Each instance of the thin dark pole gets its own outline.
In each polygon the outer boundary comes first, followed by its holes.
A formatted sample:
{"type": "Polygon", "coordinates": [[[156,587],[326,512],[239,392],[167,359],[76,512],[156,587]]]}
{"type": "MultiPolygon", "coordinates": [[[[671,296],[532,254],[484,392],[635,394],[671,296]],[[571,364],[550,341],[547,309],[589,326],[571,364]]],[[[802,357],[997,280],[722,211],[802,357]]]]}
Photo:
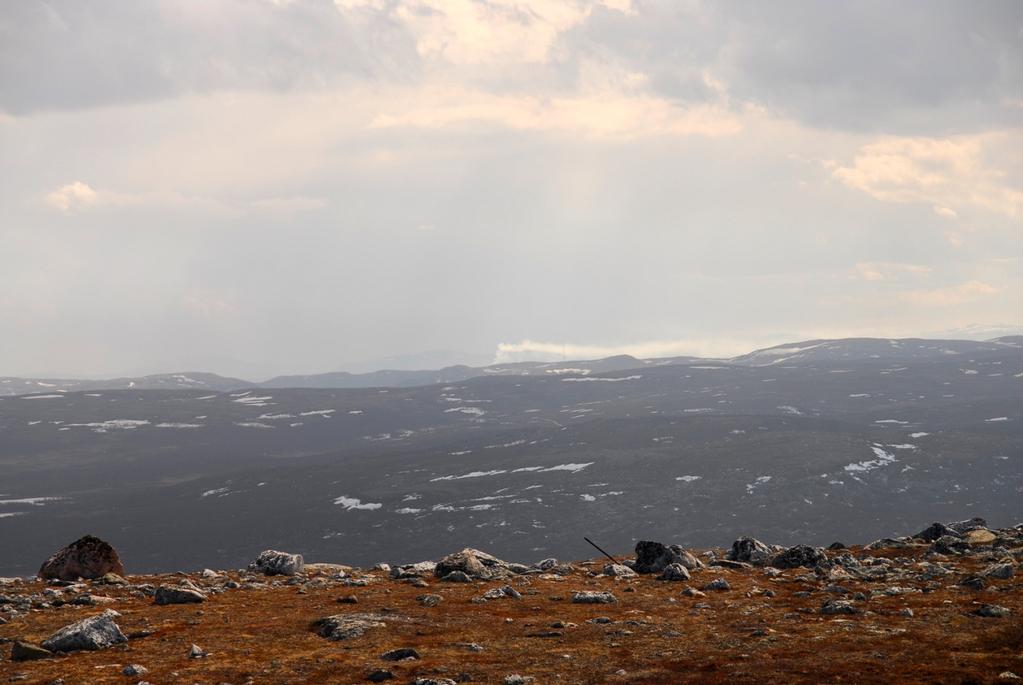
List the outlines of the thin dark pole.
{"type": "Polygon", "coordinates": [[[587,542],[609,559],[610,559],[612,563],[617,564],[617,560],[601,548],[595,543],[587,537],[584,536],[584,540],[587,542]]]}

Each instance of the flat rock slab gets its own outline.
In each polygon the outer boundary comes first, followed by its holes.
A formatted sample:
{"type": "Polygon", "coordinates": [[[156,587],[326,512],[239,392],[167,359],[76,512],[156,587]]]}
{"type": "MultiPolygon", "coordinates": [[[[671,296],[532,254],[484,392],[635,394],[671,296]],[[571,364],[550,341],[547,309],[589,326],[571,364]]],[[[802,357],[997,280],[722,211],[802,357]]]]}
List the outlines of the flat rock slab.
{"type": "Polygon", "coordinates": [[[386,621],[392,618],[375,614],[339,614],[322,618],[313,623],[313,629],[321,636],[331,640],[340,641],[362,636],[367,630],[386,627],[386,621]]]}
{"type": "Polygon", "coordinates": [[[156,591],[154,598],[154,603],[159,605],[180,604],[201,603],[207,599],[206,595],[197,590],[186,588],[180,588],[165,586],[160,586],[156,591]]]}
{"type": "Polygon", "coordinates": [[[115,612],[108,610],[102,614],[84,619],[64,627],[57,631],[41,644],[43,648],[53,652],[69,652],[83,650],[97,650],[107,648],[122,643],[127,642],[127,638],[113,619],[120,615],[115,612]]]}

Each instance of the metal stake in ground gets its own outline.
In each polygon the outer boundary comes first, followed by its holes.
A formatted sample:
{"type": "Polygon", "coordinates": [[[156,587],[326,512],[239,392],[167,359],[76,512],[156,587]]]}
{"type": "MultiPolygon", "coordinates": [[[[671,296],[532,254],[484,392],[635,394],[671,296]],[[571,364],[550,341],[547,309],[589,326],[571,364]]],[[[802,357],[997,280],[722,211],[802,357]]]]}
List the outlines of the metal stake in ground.
{"type": "Polygon", "coordinates": [[[609,559],[610,559],[613,564],[618,564],[617,560],[597,545],[591,540],[587,537],[584,536],[584,540],[587,542],[609,559]]]}

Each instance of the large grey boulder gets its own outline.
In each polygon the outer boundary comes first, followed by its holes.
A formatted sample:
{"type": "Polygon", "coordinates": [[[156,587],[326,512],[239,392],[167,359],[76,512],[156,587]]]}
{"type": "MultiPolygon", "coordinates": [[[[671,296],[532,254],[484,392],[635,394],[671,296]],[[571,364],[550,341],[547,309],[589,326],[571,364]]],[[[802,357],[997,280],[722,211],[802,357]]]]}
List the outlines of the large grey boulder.
{"type": "Polygon", "coordinates": [[[801,567],[812,568],[827,562],[828,558],[826,554],[822,549],[811,547],[807,545],[796,545],[787,549],[776,556],[771,561],[771,565],[777,568],[785,569],[801,567]]]}
{"type": "Polygon", "coordinates": [[[272,550],[266,550],[259,554],[257,558],[248,566],[249,570],[263,573],[267,575],[286,575],[290,576],[302,572],[305,566],[303,556],[299,554],[294,554],[272,550]]]}
{"type": "Polygon", "coordinates": [[[962,537],[959,532],[948,526],[939,522],[935,522],[915,535],[913,537],[922,539],[928,542],[933,542],[944,536],[951,536],[957,538],[962,537]]]}
{"type": "Polygon", "coordinates": [[[515,574],[506,562],[482,551],[471,548],[466,548],[460,551],[447,555],[437,563],[434,571],[435,577],[442,578],[452,573],[461,572],[473,579],[486,580],[505,579],[515,574]]]}
{"type": "Polygon", "coordinates": [[[767,545],[752,537],[747,536],[743,536],[733,542],[731,549],[725,555],[727,559],[732,561],[750,563],[756,565],[765,565],[770,558],[771,550],[767,545]]]}
{"type": "Polygon", "coordinates": [[[117,644],[127,642],[127,638],[122,632],[114,620],[120,614],[110,609],[101,614],[84,619],[63,627],[41,643],[42,647],[52,652],[67,652],[83,650],[97,650],[107,648],[117,644]]]}
{"type": "Polygon", "coordinates": [[[704,566],[699,560],[679,545],[665,545],[659,542],[651,541],[640,541],[636,544],[635,551],[636,558],[633,568],[637,573],[662,573],[667,566],[674,563],[680,563],[691,571],[700,569],[704,566]]]}
{"type": "Polygon", "coordinates": [[[100,578],[109,573],[113,573],[121,576],[125,573],[123,565],[116,550],[108,543],[92,535],[86,535],[56,552],[43,563],[38,573],[40,578],[73,581],[79,578],[92,579],[100,578]]]}

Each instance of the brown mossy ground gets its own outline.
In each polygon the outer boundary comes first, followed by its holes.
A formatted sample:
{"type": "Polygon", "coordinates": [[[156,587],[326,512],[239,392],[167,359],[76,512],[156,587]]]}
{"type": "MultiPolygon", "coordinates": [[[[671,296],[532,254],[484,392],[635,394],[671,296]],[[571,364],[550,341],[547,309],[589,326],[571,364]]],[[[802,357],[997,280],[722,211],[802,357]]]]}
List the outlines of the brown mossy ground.
{"type": "MultiPolygon", "coordinates": [[[[449,584],[431,580],[429,590],[389,579],[381,571],[369,574],[378,579],[365,587],[283,585],[265,589],[236,589],[212,596],[202,605],[155,606],[151,599],[133,598],[123,589],[98,585],[91,592],[118,598],[111,606],[123,615],[118,621],[125,633],[147,630],[153,634],[104,651],[77,653],[43,661],[9,662],[9,647],[0,647],[0,682],[87,684],[148,682],[153,684],[366,683],[368,673],[383,667],[395,673],[394,683],[409,683],[418,676],[478,683],[500,683],[511,673],[534,677],[534,683],[921,683],[1012,683],[998,677],[1006,671],[1023,674],[1023,584],[1018,576],[978,593],[951,586],[951,577],[936,591],[877,598],[858,603],[867,612],[845,616],[822,616],[818,609],[828,596],[818,584],[795,580],[807,570],[790,570],[774,580],[759,571],[710,569],[695,574],[691,586],[698,587],[716,577],[726,577],[733,589],[693,599],[679,594],[686,584],[659,581],[647,575],[630,581],[591,576],[582,571],[559,580],[532,577],[510,581],[524,596],[473,604],[469,600],[502,583],[449,584]],[[348,641],[331,642],[309,629],[315,618],[341,613],[380,613],[397,619],[348,641]],[[574,590],[610,590],[619,601],[610,605],[571,604],[574,590]],[[390,664],[379,658],[382,652],[413,646],[423,659],[390,664]],[[982,602],[1010,607],[1010,619],[981,618],[972,613],[982,602]],[[436,608],[423,608],[415,599],[426,592],[445,597],[436,608]],[[135,663],[150,669],[144,677],[122,676],[122,666],[135,663]],[[206,659],[187,658],[193,642],[211,653],[206,659]],[[358,604],[337,603],[345,595],[357,595],[358,604]],[[601,616],[612,619],[610,625],[587,622],[601,616]],[[484,651],[472,652],[463,643],[478,643],[484,651]],[[772,599],[762,595],[766,588],[777,593],[772,599]],[[794,594],[813,589],[809,597],[794,594]],[[557,621],[575,625],[551,627],[557,621]]],[[[67,606],[33,611],[0,627],[0,637],[40,642],[58,628],[104,608],[67,606]]],[[[843,580],[842,585],[865,593],[891,585],[925,587],[923,582],[872,583],[843,580]]],[[[176,583],[177,577],[131,577],[132,583],[176,583]]],[[[15,594],[40,592],[43,584],[18,585],[15,594]]],[[[981,561],[963,560],[966,571],[980,570],[981,561]]],[[[923,550],[899,551],[899,556],[920,556],[923,550]]]]}

